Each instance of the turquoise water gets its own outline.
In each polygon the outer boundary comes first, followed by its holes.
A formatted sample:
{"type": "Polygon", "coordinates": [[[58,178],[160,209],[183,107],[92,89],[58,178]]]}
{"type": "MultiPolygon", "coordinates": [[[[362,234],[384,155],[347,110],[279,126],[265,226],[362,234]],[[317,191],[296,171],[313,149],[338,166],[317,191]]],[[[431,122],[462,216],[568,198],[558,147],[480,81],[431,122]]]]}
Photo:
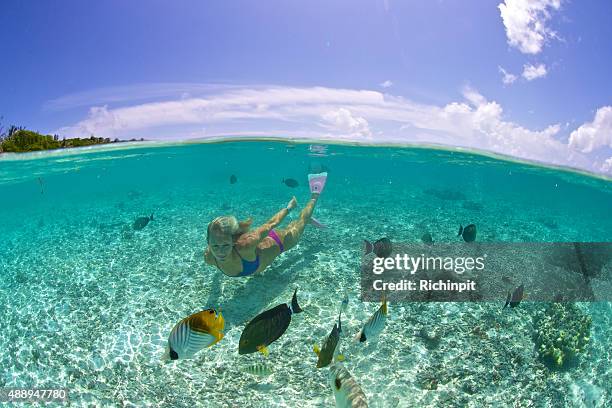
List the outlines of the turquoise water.
{"type": "Polygon", "coordinates": [[[329,145],[317,151],[304,144],[246,141],[230,143],[147,146],[124,149],[78,151],[73,154],[43,154],[0,159],[0,344],[0,387],[68,387],[73,406],[329,407],[335,404],[326,379],[327,369],[317,370],[312,345],[322,341],[332,328],[343,292],[350,293],[350,305],[343,322],[342,352],[347,356],[346,366],[367,395],[371,407],[454,406],[602,406],[612,398],[611,303],[578,304],[593,320],[591,341],[576,366],[564,371],[550,370],[537,359],[532,338],[533,316],[547,305],[526,301],[513,313],[502,313],[500,303],[393,303],[386,328],[377,343],[364,347],[350,340],[378,306],[360,302],[359,271],[362,240],[386,236],[395,241],[416,242],[426,230],[438,241],[454,241],[459,224],[476,223],[479,241],[546,242],[583,241],[612,242],[612,182],[583,175],[460,152],[412,148],[329,145]],[[253,217],[255,224],[264,222],[296,195],[299,209],[309,198],[306,173],[326,167],[330,178],[314,214],[328,229],[307,228],[298,246],[280,256],[265,273],[251,278],[228,278],[202,261],[207,223],[217,215],[234,214],[239,218],[253,217]],[[243,372],[246,365],[263,360],[260,355],[238,355],[238,339],[246,323],[261,311],[289,301],[295,287],[305,313],[295,316],[286,334],[270,346],[271,377],[255,377],[243,372]],[[198,354],[196,359],[160,364],[170,329],[183,317],[208,307],[221,307],[226,320],[226,337],[217,345],[198,354]],[[140,232],[130,228],[135,218],[155,213],[155,220],[140,232]],[[423,340],[422,331],[435,331],[440,339],[435,346],[423,340]],[[280,180],[290,177],[299,181],[298,188],[288,188],[280,180]],[[235,185],[228,182],[232,173],[239,179],[235,185]]]}

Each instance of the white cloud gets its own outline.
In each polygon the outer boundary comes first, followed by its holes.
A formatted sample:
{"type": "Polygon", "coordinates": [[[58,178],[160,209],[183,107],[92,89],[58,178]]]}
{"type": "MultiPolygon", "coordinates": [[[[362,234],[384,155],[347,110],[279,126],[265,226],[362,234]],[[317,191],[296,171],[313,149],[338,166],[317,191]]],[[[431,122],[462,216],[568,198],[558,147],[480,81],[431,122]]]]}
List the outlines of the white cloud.
{"type": "Polygon", "coordinates": [[[529,64],[525,64],[524,69],[522,75],[526,80],[530,81],[539,78],[547,76],[547,70],[544,64],[540,64],[536,66],[529,64]]]}
{"type": "Polygon", "coordinates": [[[195,95],[217,91],[242,88],[236,85],[218,84],[182,83],[151,83],[149,84],[139,84],[102,88],[67,95],[48,101],[44,104],[43,109],[53,111],[64,110],[83,106],[87,106],[148,100],[163,98],[179,98],[186,99],[195,95]]]}
{"type": "Polygon", "coordinates": [[[549,9],[559,10],[561,4],[561,0],[505,0],[504,3],[500,3],[498,6],[504,24],[509,45],[518,48],[522,53],[529,54],[536,54],[540,52],[545,42],[550,38],[556,37],[556,33],[546,25],[550,17],[549,9]]]}
{"type": "Polygon", "coordinates": [[[516,75],[507,72],[503,67],[499,66],[499,70],[503,75],[503,76],[502,80],[505,85],[507,85],[511,84],[516,81],[517,77],[516,75]]]}
{"type": "Polygon", "coordinates": [[[592,122],[586,123],[582,125],[571,133],[569,139],[569,145],[573,148],[585,153],[589,153],[602,147],[608,147],[612,148],[612,106],[605,106],[598,109],[592,122]]]}
{"type": "Polygon", "coordinates": [[[389,80],[387,80],[385,81],[379,85],[384,88],[388,88],[392,86],[393,84],[393,82],[389,80]]]}
{"type": "Polygon", "coordinates": [[[322,119],[328,123],[323,126],[330,130],[339,132],[347,136],[360,136],[368,138],[371,137],[371,132],[367,120],[361,117],[355,116],[346,108],[339,108],[339,109],[327,112],[322,115],[322,119]]]}
{"type": "Polygon", "coordinates": [[[112,109],[106,106],[92,108],[85,119],[54,132],[68,137],[96,135],[105,137],[163,139],[194,137],[194,132],[205,137],[243,135],[337,139],[372,142],[375,134],[376,142],[435,143],[490,151],[530,160],[600,171],[593,158],[574,148],[584,142],[586,129],[600,126],[600,112],[593,124],[585,124],[574,132],[573,147],[559,140],[560,125],[554,124],[540,130],[527,129],[504,118],[502,106],[495,101],[489,101],[475,89],[468,87],[462,89],[463,99],[442,105],[421,104],[401,97],[376,91],[326,88],[320,87],[307,88],[275,87],[269,86],[226,90],[199,97],[140,104],[112,109]],[[206,134],[200,130],[205,127],[206,134]]]}
{"type": "Polygon", "coordinates": [[[471,102],[473,106],[479,107],[477,106],[483,105],[487,103],[487,101],[479,92],[472,88],[468,86],[465,86],[462,91],[464,98],[471,102]]]}

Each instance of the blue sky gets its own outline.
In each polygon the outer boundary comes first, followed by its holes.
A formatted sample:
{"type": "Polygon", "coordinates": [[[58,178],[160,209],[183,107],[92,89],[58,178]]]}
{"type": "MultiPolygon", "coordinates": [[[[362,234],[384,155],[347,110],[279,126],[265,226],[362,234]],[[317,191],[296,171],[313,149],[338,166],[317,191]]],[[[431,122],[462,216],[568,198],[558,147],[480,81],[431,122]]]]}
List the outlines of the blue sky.
{"type": "Polygon", "coordinates": [[[7,0],[0,9],[0,113],[3,125],[16,124],[46,133],[56,133],[68,137],[95,135],[120,138],[179,139],[225,135],[269,135],[350,140],[438,143],[483,149],[530,159],[612,174],[612,37],[612,2],[549,0],[445,1],[192,1],[170,2],[155,1],[55,2],[7,0]]]}

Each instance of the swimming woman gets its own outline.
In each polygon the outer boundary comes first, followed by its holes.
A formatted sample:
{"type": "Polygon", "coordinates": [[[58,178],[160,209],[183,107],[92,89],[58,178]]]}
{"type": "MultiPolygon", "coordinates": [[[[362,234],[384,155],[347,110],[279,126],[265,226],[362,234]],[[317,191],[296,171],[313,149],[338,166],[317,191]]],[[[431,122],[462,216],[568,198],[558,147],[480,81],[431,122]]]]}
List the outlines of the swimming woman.
{"type": "Polygon", "coordinates": [[[267,268],[279,254],[295,246],[303,233],[307,223],[320,224],[311,217],[318,199],[324,188],[328,173],[308,174],[311,195],[311,199],[301,212],[298,219],[294,220],[284,229],[274,229],[298,203],[294,196],[286,207],[281,210],[260,227],[250,231],[252,219],[240,222],[233,216],[223,216],[215,218],[207,227],[207,247],[204,254],[206,263],[217,267],[225,274],[232,277],[248,276],[261,272],[267,268]]]}

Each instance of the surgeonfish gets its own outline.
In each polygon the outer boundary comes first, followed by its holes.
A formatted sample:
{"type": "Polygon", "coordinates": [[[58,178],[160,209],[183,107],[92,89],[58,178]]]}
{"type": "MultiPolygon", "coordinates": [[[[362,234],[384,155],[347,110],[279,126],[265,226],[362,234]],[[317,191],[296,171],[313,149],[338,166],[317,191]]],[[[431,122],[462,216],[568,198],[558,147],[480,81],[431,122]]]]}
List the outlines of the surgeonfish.
{"type": "Polygon", "coordinates": [[[235,184],[237,182],[237,178],[236,175],[233,174],[231,175],[229,180],[230,184],[235,184]]]}
{"type": "Polygon", "coordinates": [[[386,322],[388,311],[386,297],[383,293],[382,303],[380,307],[369,319],[365,324],[362,330],[357,334],[356,339],[360,342],[364,342],[368,340],[372,341],[381,333],[384,328],[386,322]]]}
{"type": "Polygon", "coordinates": [[[288,179],[283,179],[281,182],[285,184],[287,186],[291,188],[299,187],[298,186],[299,184],[297,180],[290,178],[286,178],[288,179]]]}
{"type": "Polygon", "coordinates": [[[281,304],[269,310],[262,312],[249,322],[242,333],[239,342],[239,354],[247,354],[259,351],[266,357],[269,353],[267,347],[283,335],[287,329],[291,321],[291,315],[303,312],[297,301],[297,289],[295,289],[291,302],[291,306],[285,304],[281,304]]]}
{"type": "Polygon", "coordinates": [[[368,406],[365,394],[364,393],[359,385],[352,377],[346,368],[340,363],[336,363],[330,367],[328,375],[328,383],[332,389],[334,394],[336,408],[367,408],[368,406]]]}
{"type": "Polygon", "coordinates": [[[249,374],[262,377],[272,375],[273,371],[272,367],[262,363],[255,363],[244,368],[244,371],[249,374]]]}
{"type": "Polygon", "coordinates": [[[342,332],[341,323],[341,313],[340,313],[337,324],[335,324],[331,332],[327,338],[321,350],[316,343],[313,350],[318,357],[316,368],[322,368],[328,366],[334,361],[344,361],[344,356],[339,354],[339,347],[340,333],[342,332]]]}
{"type": "Polygon", "coordinates": [[[162,360],[172,360],[193,358],[196,353],[205,347],[209,347],[220,341],[224,335],[223,333],[225,322],[220,310],[218,315],[214,309],[208,309],[193,314],[183,319],[173,327],[170,333],[166,350],[162,360]]]}
{"type": "Polygon", "coordinates": [[[519,305],[522,299],[523,301],[524,297],[524,285],[522,284],[517,288],[516,288],[512,294],[509,291],[508,293],[504,307],[505,309],[508,305],[512,308],[513,308],[519,305]]]}
{"type": "Polygon", "coordinates": [[[150,217],[140,217],[136,219],[133,225],[133,229],[136,230],[141,230],[146,227],[149,222],[153,220],[153,214],[151,214],[150,217]]]}
{"type": "Polygon", "coordinates": [[[424,243],[428,245],[433,245],[434,242],[432,237],[431,233],[427,232],[422,235],[421,240],[424,243]]]}
{"type": "Polygon", "coordinates": [[[458,237],[461,235],[465,242],[474,242],[476,237],[476,228],[475,224],[470,224],[465,227],[465,229],[461,224],[457,235],[458,237]]]}
{"type": "Polygon", "coordinates": [[[388,257],[392,252],[392,243],[388,238],[384,237],[374,242],[373,244],[366,240],[364,240],[364,249],[365,255],[373,252],[377,257],[384,258],[388,257]]]}

